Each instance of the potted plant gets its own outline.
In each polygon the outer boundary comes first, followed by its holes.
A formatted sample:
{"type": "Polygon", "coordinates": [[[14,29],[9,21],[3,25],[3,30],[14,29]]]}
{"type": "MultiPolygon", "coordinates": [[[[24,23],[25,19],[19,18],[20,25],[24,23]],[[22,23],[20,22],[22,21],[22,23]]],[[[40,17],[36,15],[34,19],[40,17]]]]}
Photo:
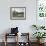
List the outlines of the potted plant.
{"type": "Polygon", "coordinates": [[[33,35],[36,37],[38,42],[40,43],[40,41],[43,37],[46,38],[43,36],[46,36],[45,34],[46,34],[45,32],[35,32],[33,35]]]}

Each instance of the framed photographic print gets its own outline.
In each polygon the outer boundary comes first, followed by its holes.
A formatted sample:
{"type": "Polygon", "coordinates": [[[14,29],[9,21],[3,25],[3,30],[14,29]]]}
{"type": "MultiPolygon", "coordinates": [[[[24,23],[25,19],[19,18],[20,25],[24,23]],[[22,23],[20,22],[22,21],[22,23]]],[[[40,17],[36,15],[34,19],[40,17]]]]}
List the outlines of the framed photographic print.
{"type": "Polygon", "coordinates": [[[13,20],[25,20],[26,18],[26,7],[10,7],[10,19],[13,20]]]}

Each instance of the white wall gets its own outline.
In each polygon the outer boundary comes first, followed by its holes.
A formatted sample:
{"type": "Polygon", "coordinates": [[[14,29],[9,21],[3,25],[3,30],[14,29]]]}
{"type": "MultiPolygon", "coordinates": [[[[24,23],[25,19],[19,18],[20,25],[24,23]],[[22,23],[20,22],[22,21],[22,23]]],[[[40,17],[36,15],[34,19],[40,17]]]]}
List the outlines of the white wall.
{"type": "Polygon", "coordinates": [[[33,32],[30,26],[33,24],[36,24],[36,0],[0,0],[0,34],[4,33],[6,30],[8,33],[9,30],[8,29],[12,27],[17,27],[15,26],[19,27],[19,31],[22,32],[29,32],[32,36],[32,32],[33,32]],[[10,20],[10,7],[26,7],[26,20],[10,20]]]}

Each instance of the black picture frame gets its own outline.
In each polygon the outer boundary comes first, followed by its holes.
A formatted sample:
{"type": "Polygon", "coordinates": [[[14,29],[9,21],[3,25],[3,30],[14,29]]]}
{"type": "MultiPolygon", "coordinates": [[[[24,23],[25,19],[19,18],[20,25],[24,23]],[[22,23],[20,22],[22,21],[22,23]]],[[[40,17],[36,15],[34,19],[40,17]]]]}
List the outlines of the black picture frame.
{"type": "Polygon", "coordinates": [[[26,7],[10,7],[10,19],[13,20],[26,20],[26,7]]]}

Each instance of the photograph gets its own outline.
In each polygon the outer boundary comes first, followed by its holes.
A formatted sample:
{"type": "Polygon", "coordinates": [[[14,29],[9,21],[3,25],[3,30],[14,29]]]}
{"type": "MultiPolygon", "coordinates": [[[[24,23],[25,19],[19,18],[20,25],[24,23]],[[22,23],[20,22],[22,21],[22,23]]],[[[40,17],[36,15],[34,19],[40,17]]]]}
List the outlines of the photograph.
{"type": "Polygon", "coordinates": [[[13,20],[25,20],[26,18],[26,7],[10,7],[10,19],[13,20]]]}

